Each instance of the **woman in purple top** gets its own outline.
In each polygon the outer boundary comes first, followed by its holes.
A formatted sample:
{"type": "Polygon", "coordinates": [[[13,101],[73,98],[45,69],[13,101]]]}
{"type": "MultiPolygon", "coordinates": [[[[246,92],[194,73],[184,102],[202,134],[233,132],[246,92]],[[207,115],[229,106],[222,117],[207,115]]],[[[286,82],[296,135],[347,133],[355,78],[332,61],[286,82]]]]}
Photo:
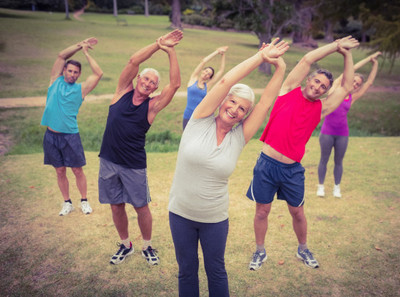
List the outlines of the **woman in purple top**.
{"type": "MultiPolygon", "coordinates": [[[[321,150],[321,156],[318,168],[318,173],[319,183],[317,191],[317,196],[321,197],[325,196],[324,182],[327,169],[327,164],[329,160],[332,149],[334,147],[334,180],[335,184],[333,190],[333,196],[341,199],[340,184],[343,172],[343,160],[348,144],[349,129],[347,121],[347,114],[352,104],[365,94],[367,90],[372,84],[377,74],[378,64],[377,58],[382,52],[376,52],[354,65],[354,69],[357,70],[369,62],[372,63],[371,71],[366,82],[362,75],[358,73],[355,73],[353,85],[353,89],[347,98],[345,98],[339,107],[333,112],[326,117],[323,123],[319,139],[321,150]]],[[[334,82],[329,92],[330,93],[342,82],[342,75],[340,75],[334,82]]]]}

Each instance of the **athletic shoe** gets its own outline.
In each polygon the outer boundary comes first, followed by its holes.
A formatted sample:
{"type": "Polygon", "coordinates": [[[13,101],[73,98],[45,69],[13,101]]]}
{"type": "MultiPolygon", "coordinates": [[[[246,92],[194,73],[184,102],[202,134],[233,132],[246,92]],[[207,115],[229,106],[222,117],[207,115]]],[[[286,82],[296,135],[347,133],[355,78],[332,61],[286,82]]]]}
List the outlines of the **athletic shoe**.
{"type": "Polygon", "coordinates": [[[92,212],[92,208],[90,206],[88,201],[81,201],[81,209],[84,214],[90,214],[92,212]]]}
{"type": "Polygon", "coordinates": [[[254,253],[253,254],[252,259],[249,265],[249,269],[252,270],[257,270],[261,268],[262,263],[266,261],[267,259],[267,255],[265,251],[265,249],[263,252],[257,251],[254,253]]]}
{"type": "Polygon", "coordinates": [[[316,195],[319,197],[324,197],[325,195],[324,185],[319,184],[318,186],[316,195]]]}
{"type": "Polygon", "coordinates": [[[307,249],[306,249],[302,251],[298,248],[297,257],[298,258],[303,261],[306,266],[313,268],[318,268],[319,266],[318,262],[317,261],[313,256],[311,252],[307,249]]]}
{"type": "Polygon", "coordinates": [[[74,210],[74,208],[72,204],[68,202],[64,202],[63,205],[62,209],[59,213],[60,216],[64,216],[67,215],[74,210]]]}
{"type": "Polygon", "coordinates": [[[142,255],[147,261],[150,265],[158,265],[160,260],[157,254],[157,250],[152,248],[151,246],[148,246],[146,250],[142,250],[142,255]]]}
{"type": "Polygon", "coordinates": [[[333,192],[333,196],[336,198],[340,198],[342,197],[340,189],[340,185],[334,185],[333,192]]]}
{"type": "Polygon", "coordinates": [[[110,264],[114,264],[115,265],[122,263],[124,261],[126,257],[134,253],[134,249],[132,245],[132,243],[130,243],[130,248],[126,248],[124,244],[119,244],[118,242],[117,246],[119,246],[119,250],[112,256],[110,260],[110,264]]]}

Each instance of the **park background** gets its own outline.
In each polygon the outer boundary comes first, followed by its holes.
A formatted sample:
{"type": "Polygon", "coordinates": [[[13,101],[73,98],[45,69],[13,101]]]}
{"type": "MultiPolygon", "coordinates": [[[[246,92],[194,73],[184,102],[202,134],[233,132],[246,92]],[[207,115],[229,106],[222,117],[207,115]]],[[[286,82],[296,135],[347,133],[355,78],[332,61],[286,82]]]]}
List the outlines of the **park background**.
{"type": "MultiPolygon", "coordinates": [[[[0,296],[177,296],[177,266],[168,224],[168,195],[174,171],[181,130],[181,120],[186,101],[185,93],[187,80],[200,59],[221,45],[228,45],[227,70],[256,52],[259,44],[259,36],[248,31],[188,26],[184,24],[184,38],[176,48],[181,68],[182,85],[172,102],[155,120],[147,139],[149,183],[153,201],[151,205],[154,222],[153,241],[160,254],[161,266],[149,267],[137,252],[124,263],[116,267],[108,264],[109,257],[116,251],[117,236],[108,207],[97,202],[98,153],[107,115],[108,105],[120,72],[132,53],[170,30],[171,23],[168,16],[151,16],[89,12],[65,20],[65,12],[0,9],[0,103],[22,97],[43,102],[48,84],[51,67],[58,52],[72,43],[94,35],[100,41],[91,53],[104,71],[103,79],[82,106],[78,119],[88,163],[85,169],[88,180],[88,193],[94,212],[88,217],[77,211],[66,217],[58,217],[61,201],[54,170],[44,165],[41,145],[44,128],[39,125],[44,106],[33,107],[28,103],[0,108],[0,143],[5,154],[0,157],[0,265],[0,296]]],[[[230,231],[227,244],[226,263],[232,296],[400,296],[400,258],[398,247],[400,242],[399,197],[400,114],[399,91],[400,65],[396,59],[391,63],[389,58],[380,60],[380,69],[373,87],[349,112],[350,140],[344,163],[345,171],[342,184],[343,199],[335,199],[328,194],[324,200],[315,196],[319,155],[318,127],[308,145],[303,164],[306,169],[306,210],[309,226],[309,245],[322,265],[320,269],[311,270],[295,259],[296,241],[288,211],[282,202],[274,203],[266,244],[269,258],[260,271],[251,272],[246,269],[255,245],[252,224],[254,205],[244,195],[252,175],[252,170],[262,144],[255,137],[244,150],[229,184],[230,200],[230,231]]],[[[161,89],[168,76],[168,63],[165,53],[159,51],[143,67],[156,67],[161,73],[161,89]]],[[[303,45],[292,45],[284,57],[289,71],[310,48],[303,45]]],[[[253,87],[258,95],[271,76],[255,71],[242,81],[253,87]]],[[[330,69],[337,77],[343,66],[341,55],[333,54],[314,66],[330,69]]],[[[140,235],[133,209],[129,214],[131,234],[136,248],[140,250],[140,235]]],[[[367,46],[353,51],[355,63],[367,56],[372,49],[367,46]]],[[[208,296],[204,267],[200,265],[201,296],[208,296]]],[[[83,62],[82,78],[91,72],[83,56],[79,53],[74,57],[83,62]]],[[[70,173],[71,194],[76,207],[79,198],[70,173]]],[[[327,188],[332,187],[332,159],[328,165],[327,188]]],[[[220,62],[216,59],[209,63],[218,68],[220,62]]],[[[369,74],[368,64],[359,72],[369,74]]],[[[320,46],[325,40],[316,40],[320,46]]],[[[290,35],[282,37],[290,41],[290,35]]]]}

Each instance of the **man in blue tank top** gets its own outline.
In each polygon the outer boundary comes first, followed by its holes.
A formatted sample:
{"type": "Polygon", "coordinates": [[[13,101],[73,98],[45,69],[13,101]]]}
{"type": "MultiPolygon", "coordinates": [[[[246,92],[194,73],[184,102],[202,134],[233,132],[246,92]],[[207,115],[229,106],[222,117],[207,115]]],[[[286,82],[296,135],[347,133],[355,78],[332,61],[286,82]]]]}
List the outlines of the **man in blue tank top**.
{"type": "Polygon", "coordinates": [[[151,242],[152,230],[152,216],[148,205],[151,200],[147,182],[145,142],[146,134],[158,113],[169,104],[181,84],[180,71],[174,47],[183,38],[183,33],[179,30],[175,30],[157,39],[157,41],[141,49],[132,55],[120,76],[116,91],[111,101],[107,121],[100,152],[99,189],[99,202],[105,204],[110,204],[114,223],[121,241],[118,251],[110,258],[110,264],[120,264],[127,256],[132,254],[134,250],[129,236],[128,225],[128,218],[125,206],[126,202],[131,204],[135,209],[139,226],[143,240],[142,255],[150,265],[158,265],[159,259],[156,250],[152,248],[151,242]],[[147,68],[141,71],[139,75],[139,66],[160,49],[167,53],[170,67],[169,74],[170,81],[162,90],[160,94],[153,97],[148,97],[158,88],[159,80],[159,74],[155,69],[147,68]],[[133,82],[137,76],[136,86],[134,89],[133,82]]]}
{"type": "Polygon", "coordinates": [[[56,169],[58,185],[61,191],[64,201],[62,209],[58,215],[63,216],[68,214],[74,209],[69,194],[69,182],[66,173],[66,168],[70,167],[75,176],[78,189],[81,195],[81,209],[83,213],[90,214],[92,210],[87,199],[87,184],[86,177],[82,168],[86,163],[85,157],[79,133],[76,116],[83,101],[85,96],[94,89],[100,80],[103,74],[102,70],[93,58],[89,55],[88,50],[97,44],[97,39],[92,37],[70,46],[60,52],[52,68],[45,109],[41,121],[41,125],[47,126],[43,141],[44,157],[44,164],[51,165],[56,169]],[[91,67],[92,73],[83,83],[77,84],[76,82],[81,74],[81,65],[78,61],[72,60],[66,61],[81,49],[91,67]]]}

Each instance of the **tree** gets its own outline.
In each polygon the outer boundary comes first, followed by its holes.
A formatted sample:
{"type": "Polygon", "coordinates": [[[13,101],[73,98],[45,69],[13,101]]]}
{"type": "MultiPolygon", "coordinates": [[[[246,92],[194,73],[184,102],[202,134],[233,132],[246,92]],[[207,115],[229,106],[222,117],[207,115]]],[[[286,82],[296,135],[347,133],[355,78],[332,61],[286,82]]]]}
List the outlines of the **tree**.
{"type": "Polygon", "coordinates": [[[66,15],[66,19],[70,20],[68,19],[70,19],[69,14],[69,9],[68,0],[64,0],[65,11],[66,15]]]}
{"type": "Polygon", "coordinates": [[[149,15],[148,0],[145,0],[145,17],[148,17],[149,15]]]}
{"type": "MultiPolygon", "coordinates": [[[[255,33],[259,40],[259,47],[261,47],[263,43],[269,43],[273,37],[281,37],[288,25],[293,23],[291,16],[293,12],[293,1],[287,0],[216,0],[214,3],[214,11],[216,22],[221,24],[230,20],[233,25],[234,23],[235,28],[243,30],[250,30],[255,33]]],[[[271,67],[269,63],[264,63],[259,66],[259,71],[271,75],[271,67]]]]}
{"type": "Polygon", "coordinates": [[[117,0],[113,0],[113,16],[115,17],[119,16],[118,15],[117,0]]]}
{"type": "Polygon", "coordinates": [[[390,71],[391,72],[396,58],[400,51],[400,3],[394,0],[385,2],[373,3],[377,5],[368,5],[368,3],[363,3],[360,8],[361,13],[360,16],[363,21],[363,25],[364,29],[374,29],[369,45],[374,51],[378,50],[383,52],[385,58],[388,58],[391,64],[390,71]]]}
{"type": "Polygon", "coordinates": [[[182,31],[181,14],[181,7],[180,0],[172,0],[172,8],[171,27],[174,28],[181,29],[182,31]]]}

